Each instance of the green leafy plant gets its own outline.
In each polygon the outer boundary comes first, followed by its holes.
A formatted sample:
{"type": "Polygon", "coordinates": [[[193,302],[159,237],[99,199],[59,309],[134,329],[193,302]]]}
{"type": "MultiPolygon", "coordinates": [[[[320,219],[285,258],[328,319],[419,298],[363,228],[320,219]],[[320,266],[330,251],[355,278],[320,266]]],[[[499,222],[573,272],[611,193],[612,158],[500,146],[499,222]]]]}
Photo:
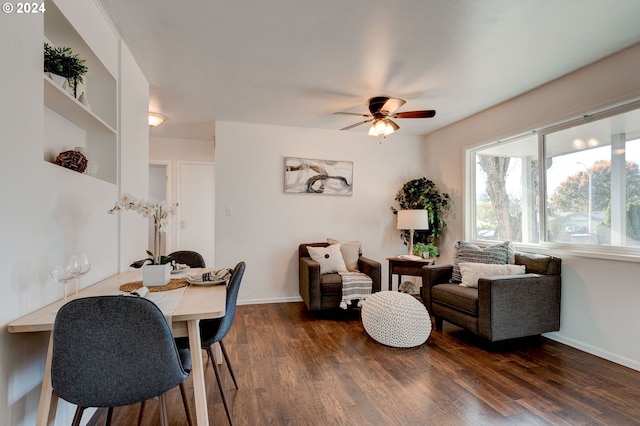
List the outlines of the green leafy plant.
{"type": "MultiPolygon", "coordinates": [[[[414,248],[417,243],[422,243],[426,245],[432,244],[436,248],[436,240],[446,227],[446,223],[443,218],[444,214],[450,210],[451,206],[451,202],[449,194],[445,193],[441,193],[434,183],[424,177],[412,180],[404,184],[402,188],[397,192],[395,199],[399,204],[399,209],[391,207],[393,214],[397,214],[398,210],[415,209],[423,209],[429,211],[429,229],[425,230],[414,230],[414,248]]],[[[401,237],[405,244],[408,244],[410,234],[409,230],[402,230],[401,237]]]]}
{"type": "Polygon", "coordinates": [[[62,76],[66,78],[70,86],[74,91],[75,97],[77,85],[84,83],[83,76],[88,70],[84,59],[81,59],[78,55],[73,53],[72,49],[68,47],[51,47],[48,43],[44,43],[44,72],[50,72],[62,76]]]}
{"type": "Polygon", "coordinates": [[[439,254],[438,248],[432,243],[425,244],[421,242],[413,244],[413,254],[423,257],[427,254],[432,257],[437,257],[439,254]]]}

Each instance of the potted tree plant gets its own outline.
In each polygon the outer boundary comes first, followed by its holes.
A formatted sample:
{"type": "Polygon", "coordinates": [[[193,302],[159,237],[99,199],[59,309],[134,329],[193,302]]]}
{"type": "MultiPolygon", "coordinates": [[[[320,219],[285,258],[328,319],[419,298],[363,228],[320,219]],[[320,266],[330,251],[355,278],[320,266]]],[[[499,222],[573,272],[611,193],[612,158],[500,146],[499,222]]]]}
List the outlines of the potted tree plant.
{"type": "Polygon", "coordinates": [[[77,85],[84,82],[83,77],[88,70],[84,59],[81,59],[78,55],[73,53],[72,49],[68,47],[51,47],[48,43],[44,43],[44,72],[50,73],[64,77],[73,90],[74,98],[76,94],[77,85]]]}
{"type": "MultiPolygon", "coordinates": [[[[412,180],[404,184],[402,188],[397,192],[395,199],[399,204],[399,209],[391,207],[393,214],[397,214],[398,210],[413,209],[426,209],[429,213],[429,230],[414,230],[414,252],[418,243],[422,243],[427,251],[434,256],[438,255],[436,240],[446,227],[443,215],[450,210],[450,196],[446,193],[441,193],[433,182],[423,177],[421,178],[412,180]]],[[[401,238],[407,245],[409,239],[410,231],[404,229],[401,233],[401,238]]]]}

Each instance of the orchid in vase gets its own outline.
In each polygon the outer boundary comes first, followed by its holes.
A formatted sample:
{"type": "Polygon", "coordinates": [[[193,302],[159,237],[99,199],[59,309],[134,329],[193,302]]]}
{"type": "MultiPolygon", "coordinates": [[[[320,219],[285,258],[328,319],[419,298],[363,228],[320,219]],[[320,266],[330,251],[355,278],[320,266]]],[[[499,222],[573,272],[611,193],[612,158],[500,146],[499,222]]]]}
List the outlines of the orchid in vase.
{"type": "Polygon", "coordinates": [[[169,257],[160,254],[160,248],[161,234],[167,233],[170,228],[170,222],[169,218],[177,213],[178,203],[170,204],[164,200],[159,202],[153,199],[146,201],[142,199],[138,199],[128,193],[124,193],[120,200],[116,202],[113,208],[108,211],[109,215],[122,210],[129,210],[134,211],[140,214],[145,218],[152,217],[154,221],[154,252],[147,250],[148,258],[142,259],[131,264],[130,266],[138,269],[149,262],[152,265],[160,265],[169,263],[169,257]]]}

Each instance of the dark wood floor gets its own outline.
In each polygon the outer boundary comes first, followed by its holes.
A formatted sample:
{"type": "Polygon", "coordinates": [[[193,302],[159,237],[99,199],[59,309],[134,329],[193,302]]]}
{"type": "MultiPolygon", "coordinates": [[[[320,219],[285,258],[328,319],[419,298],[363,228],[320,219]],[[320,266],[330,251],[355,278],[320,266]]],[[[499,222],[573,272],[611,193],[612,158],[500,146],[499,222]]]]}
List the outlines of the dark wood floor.
{"type": "MultiPolygon", "coordinates": [[[[404,349],[385,347],[368,337],[356,312],[340,312],[319,316],[311,316],[300,303],[239,306],[233,327],[225,340],[238,380],[239,390],[235,390],[226,369],[223,375],[225,387],[235,425],[567,425],[640,425],[640,373],[544,338],[528,339],[497,345],[486,344],[467,332],[445,323],[444,334],[433,330],[426,344],[416,348],[404,349]]],[[[208,362],[205,371],[208,389],[210,424],[226,426],[227,422],[211,366],[208,362]]],[[[172,425],[186,425],[179,389],[169,392],[169,414],[172,425]]],[[[136,425],[138,405],[116,408],[113,425],[136,425]]],[[[145,411],[144,425],[159,425],[157,402],[150,402],[145,411]]],[[[89,425],[103,425],[105,413],[98,411],[89,425]]],[[[191,396],[191,378],[186,386],[191,396]]]]}

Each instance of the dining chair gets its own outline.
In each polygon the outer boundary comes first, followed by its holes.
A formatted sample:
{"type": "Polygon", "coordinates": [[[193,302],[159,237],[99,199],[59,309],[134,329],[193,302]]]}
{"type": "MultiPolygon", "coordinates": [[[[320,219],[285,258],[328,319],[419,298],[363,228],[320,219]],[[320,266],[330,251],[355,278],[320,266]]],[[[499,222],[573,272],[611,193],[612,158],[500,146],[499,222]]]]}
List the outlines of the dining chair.
{"type": "Polygon", "coordinates": [[[204,268],[206,267],[204,258],[199,252],[182,250],[171,253],[168,257],[178,263],[187,265],[192,268],[204,268]]]}
{"type": "MultiPolygon", "coordinates": [[[[234,383],[236,389],[238,389],[236,378],[229,360],[229,357],[223,342],[232,324],[235,315],[237,298],[242,278],[246,267],[245,262],[241,261],[236,265],[228,282],[226,299],[225,314],[222,318],[200,320],[200,332],[202,344],[202,348],[206,351],[211,362],[214,370],[218,386],[221,393],[221,397],[230,425],[233,424],[229,408],[226,399],[219,370],[215,361],[212,347],[215,343],[219,343],[225,362],[234,383]]],[[[179,348],[188,347],[188,339],[184,338],[176,339],[179,348]]]]}
{"type": "Polygon", "coordinates": [[[189,374],[191,360],[188,351],[178,349],[164,315],[154,303],[146,299],[130,296],[99,296],[75,299],[62,306],[56,316],[53,333],[53,345],[51,375],[53,389],[58,397],[78,406],[72,424],[79,426],[84,410],[89,407],[107,407],[107,425],[111,422],[114,407],[141,402],[159,396],[161,425],[168,425],[164,393],[183,383],[189,374]]]}

